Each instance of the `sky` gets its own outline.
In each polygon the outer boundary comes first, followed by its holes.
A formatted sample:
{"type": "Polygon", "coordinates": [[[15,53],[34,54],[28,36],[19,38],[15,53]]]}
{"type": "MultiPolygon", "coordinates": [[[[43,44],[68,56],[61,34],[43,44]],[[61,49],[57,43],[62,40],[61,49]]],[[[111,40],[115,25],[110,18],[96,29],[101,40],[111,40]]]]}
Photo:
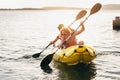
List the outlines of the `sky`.
{"type": "Polygon", "coordinates": [[[29,8],[27,7],[31,8],[29,7],[35,8],[39,8],[49,6],[57,6],[72,7],[79,7],[77,8],[83,7],[87,7],[88,8],[94,5],[94,4],[99,2],[100,3],[104,5],[105,4],[120,4],[120,0],[0,0],[0,8],[29,8]]]}

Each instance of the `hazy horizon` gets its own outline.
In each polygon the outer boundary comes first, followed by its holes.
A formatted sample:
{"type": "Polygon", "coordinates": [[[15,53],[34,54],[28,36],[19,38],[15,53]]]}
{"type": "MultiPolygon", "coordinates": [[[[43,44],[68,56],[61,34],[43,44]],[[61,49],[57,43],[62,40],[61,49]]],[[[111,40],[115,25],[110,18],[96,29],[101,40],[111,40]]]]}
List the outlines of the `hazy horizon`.
{"type": "Polygon", "coordinates": [[[102,5],[111,4],[120,4],[120,0],[105,0],[107,1],[103,0],[94,0],[90,1],[86,0],[68,0],[70,1],[66,0],[60,0],[62,1],[56,0],[49,0],[51,1],[47,0],[10,0],[12,1],[8,0],[0,0],[0,8],[12,8],[12,9],[16,8],[14,9],[19,8],[40,8],[49,6],[56,7],[56,6],[69,7],[84,8],[89,8],[93,6],[93,5],[97,3],[101,3],[102,5]]]}
{"type": "MultiPolygon", "coordinates": [[[[89,9],[91,8],[78,7],[72,7],[58,6],[47,6],[43,7],[40,8],[39,6],[38,8],[30,7],[16,8],[0,8],[0,10],[78,10],[85,9],[89,9]]],[[[115,10],[113,9],[118,10],[120,9],[120,4],[105,4],[107,5],[102,5],[102,9],[105,10],[103,9],[108,10],[115,10]]]]}

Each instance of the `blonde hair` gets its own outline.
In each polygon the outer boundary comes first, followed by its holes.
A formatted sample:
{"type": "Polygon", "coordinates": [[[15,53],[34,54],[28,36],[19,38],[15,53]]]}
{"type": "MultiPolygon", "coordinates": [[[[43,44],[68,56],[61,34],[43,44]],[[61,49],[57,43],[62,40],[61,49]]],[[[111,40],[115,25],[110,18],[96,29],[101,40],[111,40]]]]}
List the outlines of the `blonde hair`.
{"type": "Polygon", "coordinates": [[[64,27],[60,30],[60,36],[62,36],[62,32],[64,31],[67,35],[69,35],[73,32],[69,29],[70,28],[64,27]]]}

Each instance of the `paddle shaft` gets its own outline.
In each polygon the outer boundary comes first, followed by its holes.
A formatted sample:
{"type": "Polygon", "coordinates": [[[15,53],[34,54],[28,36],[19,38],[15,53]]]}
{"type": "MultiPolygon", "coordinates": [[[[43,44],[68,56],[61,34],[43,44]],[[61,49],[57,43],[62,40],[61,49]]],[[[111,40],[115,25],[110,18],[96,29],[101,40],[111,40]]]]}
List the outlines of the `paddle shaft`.
{"type": "Polygon", "coordinates": [[[52,44],[48,44],[39,54],[40,54],[52,44]]]}

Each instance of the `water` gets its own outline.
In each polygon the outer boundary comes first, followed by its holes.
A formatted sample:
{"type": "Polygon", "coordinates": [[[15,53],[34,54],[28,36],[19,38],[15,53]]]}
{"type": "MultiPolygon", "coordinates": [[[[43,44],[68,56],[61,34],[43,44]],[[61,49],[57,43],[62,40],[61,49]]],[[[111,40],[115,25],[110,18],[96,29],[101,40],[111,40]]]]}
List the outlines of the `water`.
{"type": "MultiPolygon", "coordinates": [[[[50,73],[45,72],[41,69],[39,65],[43,58],[52,52],[53,51],[51,51],[53,47],[51,46],[41,54],[41,56],[37,59],[30,57],[34,54],[39,52],[44,49],[45,45],[46,47],[50,41],[53,40],[58,33],[57,27],[59,23],[63,23],[67,26],[68,25],[74,21],[75,17],[79,11],[75,10],[66,10],[54,11],[26,10],[22,10],[18,11],[16,10],[12,11],[6,10],[8,11],[1,10],[0,13],[0,79],[3,80],[120,80],[120,67],[119,69],[120,63],[120,31],[114,31],[112,28],[112,20],[114,20],[115,16],[120,16],[120,10],[104,11],[100,11],[97,13],[93,15],[91,15],[85,23],[86,28],[85,32],[78,36],[78,40],[84,40],[86,44],[92,46],[96,49],[97,53],[97,57],[93,62],[93,63],[87,66],[87,67],[83,65],[83,66],[79,65],[78,64],[79,68],[65,66],[58,63],[51,63],[50,66],[52,68],[52,72],[50,73]]],[[[81,21],[85,19],[85,16],[84,18],[75,22],[71,27],[75,29],[79,24],[81,21]]],[[[89,10],[88,13],[86,16],[89,14],[89,10]]]]}

